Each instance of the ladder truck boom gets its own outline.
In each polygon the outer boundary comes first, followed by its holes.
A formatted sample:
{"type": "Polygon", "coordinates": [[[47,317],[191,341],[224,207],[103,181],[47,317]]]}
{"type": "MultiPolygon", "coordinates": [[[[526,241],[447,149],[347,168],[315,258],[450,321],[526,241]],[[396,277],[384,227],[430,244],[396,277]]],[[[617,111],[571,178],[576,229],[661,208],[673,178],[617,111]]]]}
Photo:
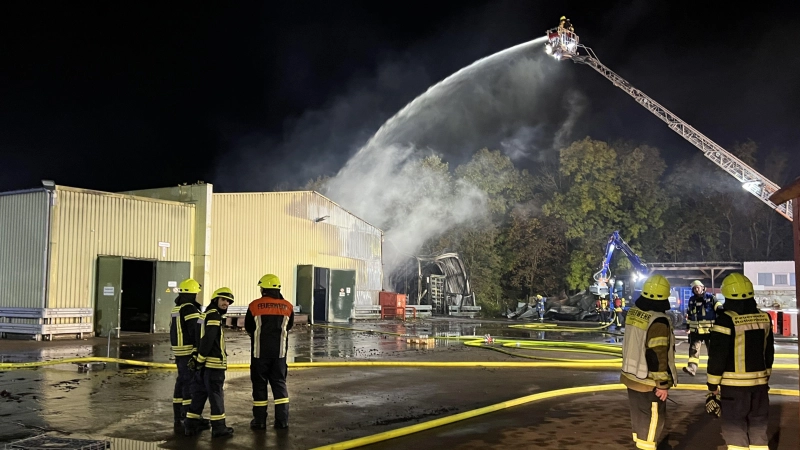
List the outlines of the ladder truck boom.
{"type": "Polygon", "coordinates": [[[545,45],[545,52],[558,60],[569,59],[576,63],[590,66],[632,97],[640,104],[662,120],[674,131],[702,151],[705,156],[742,183],[742,187],[790,221],[794,220],[791,201],[778,205],[769,200],[770,196],[779,189],[779,186],[701,133],[641,91],[637,89],[620,76],[601,63],[592,49],[579,43],[579,39],[572,29],[560,26],[547,31],[548,41],[545,45]],[[578,53],[582,49],[584,53],[578,53]]]}

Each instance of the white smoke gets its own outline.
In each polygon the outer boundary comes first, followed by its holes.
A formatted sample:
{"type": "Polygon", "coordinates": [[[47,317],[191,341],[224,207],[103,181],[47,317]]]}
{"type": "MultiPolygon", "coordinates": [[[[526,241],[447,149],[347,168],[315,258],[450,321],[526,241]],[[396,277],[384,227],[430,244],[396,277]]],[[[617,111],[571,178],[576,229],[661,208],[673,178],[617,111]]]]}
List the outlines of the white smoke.
{"type": "Polygon", "coordinates": [[[516,160],[524,159],[535,161],[545,152],[564,144],[584,107],[584,97],[575,91],[565,96],[559,86],[568,83],[559,63],[545,56],[542,47],[544,37],[505,50],[470,65],[430,88],[386,122],[326,185],[325,194],[364,219],[384,229],[393,246],[404,253],[416,253],[428,239],[435,237],[455,226],[483,219],[487,212],[487,199],[483,192],[463,181],[451,183],[448,175],[419,164],[422,158],[433,153],[452,165],[466,162],[480,147],[503,148],[506,154],[516,160]]]}

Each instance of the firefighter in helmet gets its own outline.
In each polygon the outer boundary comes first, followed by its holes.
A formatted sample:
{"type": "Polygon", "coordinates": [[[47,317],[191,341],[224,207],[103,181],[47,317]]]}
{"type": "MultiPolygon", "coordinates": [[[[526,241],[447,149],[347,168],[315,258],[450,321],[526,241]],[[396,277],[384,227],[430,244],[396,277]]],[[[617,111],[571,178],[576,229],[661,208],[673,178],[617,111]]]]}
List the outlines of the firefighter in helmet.
{"type": "MultiPolygon", "coordinates": [[[[176,363],[178,375],[174,386],[173,401],[174,425],[182,427],[186,414],[186,410],[191,402],[191,394],[192,372],[187,367],[192,355],[196,350],[198,339],[196,333],[196,323],[200,316],[201,306],[197,301],[197,295],[201,290],[201,286],[196,280],[189,278],[181,282],[178,287],[178,296],[175,301],[175,305],[171,311],[170,334],[171,347],[176,363]]],[[[208,429],[209,425],[207,420],[201,420],[201,428],[208,429]]]]}
{"type": "Polygon", "coordinates": [[[250,371],[252,386],[253,408],[253,418],[250,424],[251,429],[261,430],[266,429],[267,423],[268,392],[266,387],[272,387],[275,417],[273,427],[280,429],[287,429],[289,424],[289,397],[286,382],[288,368],[286,359],[288,343],[288,331],[292,329],[294,321],[294,306],[281,295],[281,280],[275,274],[266,274],[258,282],[262,296],[250,303],[245,318],[245,328],[251,339],[251,358],[250,371]]]}
{"type": "Polygon", "coordinates": [[[677,372],[674,353],[675,339],[671,322],[665,313],[670,309],[669,295],[670,291],[670,284],[662,275],[652,275],[644,283],[641,295],[627,313],[623,346],[623,360],[620,381],[626,385],[629,399],[634,442],[637,448],[651,450],[656,448],[664,427],[668,394],[668,390],[677,384],[677,372]]]}
{"type": "Polygon", "coordinates": [[[195,372],[192,388],[192,400],[186,415],[185,428],[185,434],[190,436],[199,433],[201,429],[200,423],[202,410],[208,399],[211,411],[210,422],[212,438],[233,436],[234,429],[226,425],[223,389],[227,367],[227,355],[225,343],[224,329],[222,322],[229,305],[235,301],[232,291],[226,287],[222,287],[214,292],[210,303],[198,321],[197,327],[199,340],[197,350],[193,355],[189,365],[195,372]]]}
{"type": "Polygon", "coordinates": [[[716,300],[712,294],[707,292],[705,287],[701,281],[695,280],[691,284],[693,295],[688,299],[687,308],[687,316],[689,328],[689,358],[687,367],[684,367],[683,371],[695,377],[698,365],[700,361],[699,356],[700,347],[704,342],[708,346],[709,338],[711,330],[717,315],[717,311],[722,308],[722,304],[716,300]]]}
{"type": "Polygon", "coordinates": [[[724,310],[718,313],[711,331],[707,371],[708,399],[719,399],[721,406],[721,431],[729,449],[736,448],[759,450],[768,450],[767,430],[769,414],[769,380],[774,359],[774,339],[770,317],[758,309],[754,296],[754,290],[751,280],[739,273],[732,273],[723,280],[721,291],[725,298],[724,310]]]}

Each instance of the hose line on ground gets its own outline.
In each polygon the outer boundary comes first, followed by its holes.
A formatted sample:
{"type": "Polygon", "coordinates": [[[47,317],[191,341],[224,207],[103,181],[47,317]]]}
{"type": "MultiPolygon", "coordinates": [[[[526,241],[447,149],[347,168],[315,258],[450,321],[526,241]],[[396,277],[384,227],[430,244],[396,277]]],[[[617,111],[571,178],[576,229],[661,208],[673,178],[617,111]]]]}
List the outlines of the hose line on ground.
{"type": "MultiPolygon", "coordinates": [[[[315,448],[311,450],[336,450],[351,449],[400,437],[488,414],[494,412],[529,403],[569,395],[627,389],[624,384],[612,384],[610,385],[594,385],[560,389],[534,394],[452,415],[372,435],[315,448]]],[[[770,389],[770,395],[792,396],[796,397],[800,395],[799,390],[777,389],[770,389]]],[[[706,391],[707,385],[691,384],[693,385],[680,385],[673,389],[683,390],[706,391]]]]}

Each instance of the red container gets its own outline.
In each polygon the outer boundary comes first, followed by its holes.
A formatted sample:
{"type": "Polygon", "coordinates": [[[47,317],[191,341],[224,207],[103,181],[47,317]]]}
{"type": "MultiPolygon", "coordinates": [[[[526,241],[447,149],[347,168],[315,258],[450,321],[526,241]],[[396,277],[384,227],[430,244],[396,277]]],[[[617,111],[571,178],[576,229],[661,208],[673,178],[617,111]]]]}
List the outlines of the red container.
{"type": "Polygon", "coordinates": [[[383,291],[379,293],[379,302],[380,306],[392,307],[397,308],[405,308],[406,304],[406,295],[390,292],[383,291]]]}
{"type": "Polygon", "coordinates": [[[767,313],[770,316],[772,324],[773,330],[773,334],[779,334],[779,324],[778,311],[772,310],[768,310],[767,313]]]}
{"type": "Polygon", "coordinates": [[[792,325],[793,319],[796,324],[796,313],[783,312],[782,331],[781,335],[784,336],[789,337],[793,336],[793,329],[792,325]]]}

